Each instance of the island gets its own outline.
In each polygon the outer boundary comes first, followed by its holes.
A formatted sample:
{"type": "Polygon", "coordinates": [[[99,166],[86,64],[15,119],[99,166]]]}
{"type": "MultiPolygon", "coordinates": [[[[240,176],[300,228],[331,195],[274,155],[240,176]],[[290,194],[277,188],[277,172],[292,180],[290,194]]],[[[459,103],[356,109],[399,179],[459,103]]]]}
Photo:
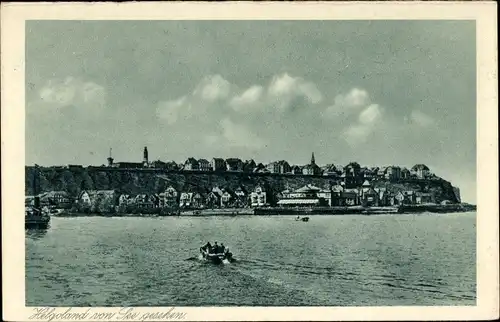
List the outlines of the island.
{"type": "Polygon", "coordinates": [[[70,165],[41,167],[37,165],[25,167],[26,207],[30,206],[37,195],[42,206],[50,208],[53,214],[63,216],[99,215],[112,216],[152,216],[184,215],[195,216],[220,215],[343,214],[362,214],[475,211],[476,206],[461,202],[459,189],[444,179],[437,176],[424,164],[416,164],[410,168],[394,165],[375,167],[362,166],[355,161],[343,166],[335,164],[317,165],[314,154],[307,165],[290,165],[285,159],[265,164],[249,160],[244,161],[238,158],[187,159],[184,163],[155,161],[149,162],[147,146],[143,152],[143,162],[115,162],[110,153],[107,165],[95,166],[70,165]]]}

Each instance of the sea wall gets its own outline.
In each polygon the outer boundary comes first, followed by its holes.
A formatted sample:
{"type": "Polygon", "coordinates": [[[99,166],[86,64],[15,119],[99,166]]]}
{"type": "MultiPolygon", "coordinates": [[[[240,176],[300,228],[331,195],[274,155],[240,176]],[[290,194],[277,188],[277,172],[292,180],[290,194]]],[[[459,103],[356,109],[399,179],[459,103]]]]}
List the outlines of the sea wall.
{"type": "MultiPolygon", "coordinates": [[[[154,169],[120,169],[99,167],[73,168],[42,167],[38,169],[39,173],[36,183],[38,193],[52,191],[66,191],[70,196],[75,197],[83,190],[109,190],[113,189],[120,193],[135,195],[142,193],[150,194],[163,192],[171,184],[177,191],[185,191],[195,188],[210,190],[215,186],[232,189],[243,187],[248,191],[253,190],[257,185],[261,185],[273,195],[286,189],[296,189],[310,183],[323,188],[339,183],[337,179],[324,176],[312,176],[285,174],[262,174],[231,172],[222,172],[218,173],[210,172],[197,172],[181,171],[171,172],[154,169]]],[[[377,181],[372,181],[373,187],[383,187],[390,191],[411,190],[415,191],[430,192],[434,194],[437,202],[444,200],[457,201],[450,182],[440,179],[438,180],[407,180],[394,183],[383,180],[377,181]]],[[[35,167],[25,167],[25,195],[32,195],[34,191],[35,167]]]]}

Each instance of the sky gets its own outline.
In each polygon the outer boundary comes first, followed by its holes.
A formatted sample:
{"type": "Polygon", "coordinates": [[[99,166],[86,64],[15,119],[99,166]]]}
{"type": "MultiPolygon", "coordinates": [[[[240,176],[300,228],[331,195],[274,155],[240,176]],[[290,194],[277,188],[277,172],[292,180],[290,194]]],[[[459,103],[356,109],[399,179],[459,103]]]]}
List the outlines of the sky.
{"type": "Polygon", "coordinates": [[[115,161],[142,161],[142,150],[147,145],[150,160],[183,162],[187,158],[238,157],[264,163],[284,159],[293,164],[308,164],[313,151],[318,164],[346,164],[351,161],[370,166],[427,164],[432,171],[460,188],[463,201],[476,202],[476,58],[475,21],[330,21],[27,21],[26,29],[26,164],[55,165],[73,164],[92,165],[105,164],[111,147],[115,161]]]}

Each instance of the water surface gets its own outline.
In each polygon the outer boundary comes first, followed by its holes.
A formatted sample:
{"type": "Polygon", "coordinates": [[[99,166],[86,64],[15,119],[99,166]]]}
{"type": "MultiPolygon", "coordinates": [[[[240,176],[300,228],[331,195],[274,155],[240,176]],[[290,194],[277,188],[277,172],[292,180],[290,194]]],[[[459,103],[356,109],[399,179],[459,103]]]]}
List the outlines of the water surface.
{"type": "Polygon", "coordinates": [[[123,218],[86,217],[70,218],[53,218],[50,229],[46,233],[26,232],[26,301],[29,306],[285,306],[460,305],[476,305],[476,213],[472,213],[362,216],[358,215],[330,216],[312,216],[308,223],[295,221],[293,216],[123,218]],[[223,243],[229,247],[238,261],[230,264],[217,266],[196,260],[199,247],[208,241],[223,243]]]}

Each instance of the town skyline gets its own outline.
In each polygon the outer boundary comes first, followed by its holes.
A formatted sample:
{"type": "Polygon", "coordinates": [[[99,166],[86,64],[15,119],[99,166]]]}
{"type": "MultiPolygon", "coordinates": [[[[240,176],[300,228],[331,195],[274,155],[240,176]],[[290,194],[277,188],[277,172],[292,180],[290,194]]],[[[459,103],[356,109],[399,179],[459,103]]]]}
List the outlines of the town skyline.
{"type": "Polygon", "coordinates": [[[438,175],[460,187],[465,201],[474,203],[476,190],[475,24],[467,21],[391,21],[267,22],[237,21],[77,22],[31,21],[26,24],[26,164],[55,165],[73,164],[102,165],[111,146],[116,161],[141,161],[141,148],[149,146],[151,160],[183,162],[188,158],[235,157],[265,163],[284,159],[293,164],[308,164],[312,150],[319,164],[346,164],[352,161],[371,166],[426,164],[438,175]]]}
{"type": "MultiPolygon", "coordinates": [[[[241,158],[237,155],[225,156],[200,156],[202,157],[189,156],[182,160],[177,160],[166,158],[149,157],[149,151],[147,145],[143,148],[146,149],[148,154],[147,159],[150,164],[158,161],[166,163],[173,162],[179,165],[183,165],[187,160],[192,158],[196,160],[205,160],[209,161],[215,158],[224,160],[231,159],[238,159],[244,162],[247,161],[253,161],[257,164],[261,163],[265,166],[275,162],[285,161],[291,165],[303,166],[311,163],[311,158],[317,159],[313,150],[311,153],[308,160],[301,163],[294,163],[282,158],[273,160],[259,160],[251,157],[249,158],[241,158]]],[[[69,163],[65,164],[57,163],[59,164],[26,164],[26,166],[33,166],[35,165],[44,167],[76,165],[85,167],[90,166],[109,166],[110,158],[112,163],[132,163],[143,164],[145,159],[144,154],[142,154],[142,158],[136,157],[129,159],[116,158],[112,153],[112,148],[110,148],[105,160],[101,160],[104,162],[93,164],[73,164],[69,163]]],[[[364,167],[381,167],[398,166],[406,168],[410,168],[414,165],[419,164],[426,164],[422,163],[405,164],[405,165],[393,163],[389,164],[368,164],[359,162],[352,158],[350,161],[342,163],[330,161],[315,162],[318,166],[337,165],[344,167],[350,163],[357,163],[364,167]]],[[[143,149],[141,153],[144,153],[143,149]]]]}

